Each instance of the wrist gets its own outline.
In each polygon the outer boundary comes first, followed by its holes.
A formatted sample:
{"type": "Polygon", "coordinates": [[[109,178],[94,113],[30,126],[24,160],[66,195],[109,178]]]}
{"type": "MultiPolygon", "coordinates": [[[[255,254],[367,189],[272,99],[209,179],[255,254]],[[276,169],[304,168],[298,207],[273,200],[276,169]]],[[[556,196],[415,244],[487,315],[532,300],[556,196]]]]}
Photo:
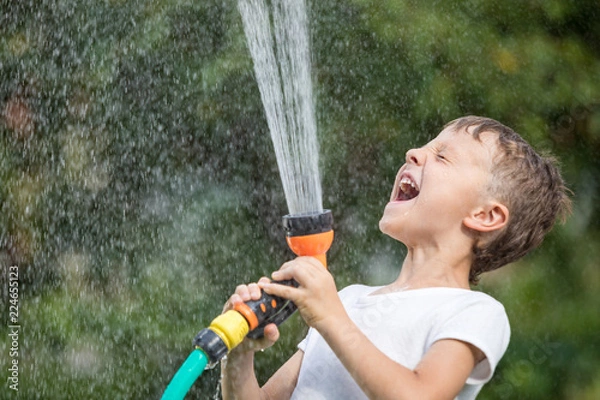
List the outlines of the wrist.
{"type": "Polygon", "coordinates": [[[221,359],[221,376],[229,383],[238,381],[242,374],[254,370],[254,358],[252,352],[236,353],[233,351],[221,359]]]}
{"type": "Polygon", "coordinates": [[[236,366],[242,366],[253,365],[254,359],[254,351],[235,348],[230,352],[221,360],[221,364],[223,368],[228,368],[236,366]]]}
{"type": "Polygon", "coordinates": [[[344,309],[340,311],[336,313],[332,313],[321,320],[312,326],[324,337],[328,336],[332,333],[345,331],[349,327],[354,325],[354,324],[344,309]]]}

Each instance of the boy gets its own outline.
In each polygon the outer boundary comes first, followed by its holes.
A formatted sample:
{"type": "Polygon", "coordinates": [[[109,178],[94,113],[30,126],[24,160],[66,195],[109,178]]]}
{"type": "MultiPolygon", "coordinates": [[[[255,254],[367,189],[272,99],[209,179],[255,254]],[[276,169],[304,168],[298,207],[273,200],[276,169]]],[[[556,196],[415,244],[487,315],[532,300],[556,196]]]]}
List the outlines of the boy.
{"type": "Polygon", "coordinates": [[[332,276],[315,258],[301,257],[287,263],[271,275],[274,280],[295,279],[299,284],[298,288],[274,284],[264,277],[258,283],[238,287],[226,306],[260,297],[260,290],[292,300],[311,329],[295,354],[260,389],[253,372],[253,353],[274,343],[280,334],[273,323],[265,329],[265,338],[258,341],[246,340],[230,353],[223,365],[223,398],[243,399],[473,399],[492,375],[509,342],[510,329],[504,307],[488,295],[470,290],[470,283],[476,283],[480,274],[516,260],[538,245],[560,215],[566,215],[570,205],[565,186],[553,160],[541,157],[515,132],[494,120],[478,117],[465,117],[448,123],[436,138],[423,147],[407,151],[405,163],[398,172],[391,196],[380,222],[380,231],[406,245],[407,253],[397,280],[384,287],[349,286],[338,294],[332,276]]]}

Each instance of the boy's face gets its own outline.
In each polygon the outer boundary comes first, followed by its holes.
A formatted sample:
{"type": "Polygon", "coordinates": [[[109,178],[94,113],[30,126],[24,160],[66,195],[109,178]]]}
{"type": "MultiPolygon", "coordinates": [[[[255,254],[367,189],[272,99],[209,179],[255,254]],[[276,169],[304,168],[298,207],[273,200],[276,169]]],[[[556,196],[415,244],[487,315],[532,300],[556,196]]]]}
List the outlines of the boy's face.
{"type": "Polygon", "coordinates": [[[379,223],[381,231],[409,246],[431,244],[436,245],[445,239],[451,239],[463,229],[463,221],[469,214],[486,200],[486,193],[491,177],[492,162],[496,149],[496,135],[485,132],[481,134],[478,140],[465,130],[456,131],[451,125],[445,129],[433,140],[421,148],[409,150],[406,155],[406,162],[398,172],[389,202],[379,223]]]}

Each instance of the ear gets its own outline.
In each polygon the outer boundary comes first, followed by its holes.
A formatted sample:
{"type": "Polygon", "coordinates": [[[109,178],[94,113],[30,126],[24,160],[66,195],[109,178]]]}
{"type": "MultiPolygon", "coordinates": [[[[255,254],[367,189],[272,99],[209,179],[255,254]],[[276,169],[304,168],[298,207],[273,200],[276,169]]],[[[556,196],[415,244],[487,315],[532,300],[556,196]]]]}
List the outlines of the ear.
{"type": "Polygon", "coordinates": [[[489,232],[501,229],[507,224],[509,216],[509,209],[504,205],[497,202],[491,202],[483,206],[479,207],[473,210],[468,216],[463,219],[463,224],[468,228],[481,232],[489,232]]]}

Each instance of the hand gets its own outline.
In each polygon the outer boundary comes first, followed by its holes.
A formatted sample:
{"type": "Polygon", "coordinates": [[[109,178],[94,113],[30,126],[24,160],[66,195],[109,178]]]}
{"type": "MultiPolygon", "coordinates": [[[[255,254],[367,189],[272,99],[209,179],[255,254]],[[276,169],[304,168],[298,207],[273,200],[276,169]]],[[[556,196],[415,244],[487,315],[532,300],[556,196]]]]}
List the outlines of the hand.
{"type": "Polygon", "coordinates": [[[294,279],[300,284],[297,288],[285,285],[280,285],[264,280],[259,281],[259,286],[268,293],[288,299],[294,302],[306,323],[315,329],[319,330],[329,323],[335,321],[338,316],[347,315],[339,297],[333,278],[326,268],[316,259],[312,257],[299,257],[294,260],[283,264],[281,268],[272,274],[273,280],[281,280],[294,279]]]}
{"type": "MultiPolygon", "coordinates": [[[[246,285],[241,285],[237,286],[235,292],[228,300],[225,304],[223,309],[223,313],[234,308],[237,304],[246,302],[252,300],[258,300],[261,296],[261,290],[260,285],[269,283],[269,279],[263,276],[258,283],[253,283],[246,285]]],[[[247,338],[238,346],[231,351],[233,352],[239,353],[248,352],[254,352],[265,349],[273,345],[279,339],[279,330],[275,324],[270,324],[264,327],[264,338],[254,340],[247,338]]]]}

